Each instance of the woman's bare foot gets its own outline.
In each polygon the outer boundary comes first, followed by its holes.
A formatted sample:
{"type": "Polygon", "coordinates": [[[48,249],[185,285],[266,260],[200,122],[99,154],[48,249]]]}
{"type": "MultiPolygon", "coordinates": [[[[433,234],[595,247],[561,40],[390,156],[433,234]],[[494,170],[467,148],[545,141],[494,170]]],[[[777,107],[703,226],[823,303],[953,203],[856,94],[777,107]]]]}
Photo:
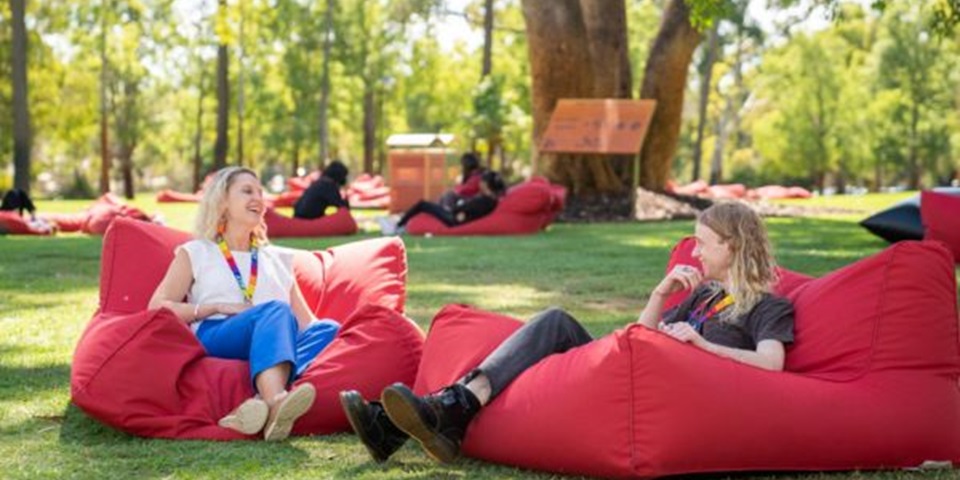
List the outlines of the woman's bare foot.
{"type": "Polygon", "coordinates": [[[314,402],[316,394],[315,388],[310,383],[305,383],[290,391],[278,394],[268,402],[270,409],[269,415],[264,428],[264,439],[268,441],[278,441],[286,439],[289,435],[296,420],[308,411],[314,402]]]}

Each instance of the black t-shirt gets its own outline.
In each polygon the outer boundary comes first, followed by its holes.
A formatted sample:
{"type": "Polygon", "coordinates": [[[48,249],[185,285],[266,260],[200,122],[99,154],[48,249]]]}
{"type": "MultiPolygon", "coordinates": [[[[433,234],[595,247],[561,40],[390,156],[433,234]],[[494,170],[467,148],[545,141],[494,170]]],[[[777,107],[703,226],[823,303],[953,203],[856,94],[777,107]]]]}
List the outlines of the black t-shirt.
{"type": "Polygon", "coordinates": [[[336,183],[325,177],[321,178],[313,182],[304,192],[294,205],[294,218],[312,219],[324,216],[324,212],[328,206],[344,207],[348,207],[347,201],[343,199],[340,192],[340,188],[336,183]]]}
{"type": "MultiPolygon", "coordinates": [[[[766,293],[758,303],[746,314],[732,321],[721,321],[719,313],[703,322],[701,335],[708,341],[728,347],[755,350],[758,343],[763,340],[777,340],[785,344],[790,343],[794,340],[794,310],[792,304],[785,298],[766,293]]],[[[702,311],[708,311],[725,296],[725,291],[714,285],[700,284],[687,299],[663,315],[664,323],[687,321],[692,313],[697,314],[702,311]],[[702,307],[703,302],[708,302],[702,307]]]]}
{"type": "Polygon", "coordinates": [[[460,212],[464,214],[464,218],[461,220],[458,219],[458,223],[466,223],[480,218],[492,213],[495,209],[498,202],[497,198],[484,195],[477,196],[460,202],[454,207],[453,213],[455,218],[459,217],[460,212]]]}

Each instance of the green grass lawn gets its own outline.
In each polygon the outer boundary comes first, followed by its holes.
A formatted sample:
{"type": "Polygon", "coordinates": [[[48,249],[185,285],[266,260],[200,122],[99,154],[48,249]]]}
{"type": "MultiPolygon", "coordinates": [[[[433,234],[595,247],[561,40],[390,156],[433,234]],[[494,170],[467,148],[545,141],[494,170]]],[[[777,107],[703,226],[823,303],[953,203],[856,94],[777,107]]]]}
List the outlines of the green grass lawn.
{"type": "MultiPolygon", "coordinates": [[[[549,478],[553,477],[466,459],[452,466],[435,465],[411,443],[385,465],[373,464],[354,437],[347,435],[294,439],[280,444],[150,440],[135,438],[106,428],[69,405],[69,371],[73,347],[97,305],[100,238],[66,234],[55,238],[0,237],[0,396],[0,478],[107,477],[356,478],[549,478]]],[[[692,221],[656,223],[555,225],[546,233],[528,237],[490,238],[405,238],[409,257],[408,314],[425,327],[434,313],[447,302],[464,302],[523,318],[551,304],[570,309],[595,334],[605,334],[634,319],[662,274],[672,244],[692,230],[692,221]]],[[[883,249],[886,243],[862,230],[849,216],[795,219],[772,219],[767,223],[783,266],[817,276],[883,249]]],[[[956,478],[953,471],[918,473],[908,472],[778,475],[774,478],[859,479],[956,478]]],[[[194,205],[186,204],[157,205],[148,199],[135,203],[149,212],[161,212],[170,226],[189,229],[194,205]]],[[[279,244],[316,250],[372,235],[367,234],[349,238],[280,240],[279,244]]],[[[90,202],[39,202],[40,211],[57,212],[79,211],[90,202]]],[[[869,199],[869,205],[893,203],[895,198],[869,199]]],[[[375,214],[363,213],[361,222],[368,223],[375,214]]]]}

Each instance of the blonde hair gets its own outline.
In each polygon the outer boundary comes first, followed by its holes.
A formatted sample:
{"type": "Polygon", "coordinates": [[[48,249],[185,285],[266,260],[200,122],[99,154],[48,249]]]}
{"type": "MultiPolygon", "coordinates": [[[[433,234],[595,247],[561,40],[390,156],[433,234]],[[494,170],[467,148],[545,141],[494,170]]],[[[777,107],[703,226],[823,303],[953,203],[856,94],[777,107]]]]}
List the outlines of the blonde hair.
{"type": "MultiPolygon", "coordinates": [[[[226,167],[216,172],[212,181],[205,191],[200,203],[194,231],[196,237],[216,241],[218,234],[218,228],[220,224],[225,222],[225,217],[227,194],[235,179],[242,174],[248,174],[258,179],[256,172],[244,167],[226,167]]],[[[262,221],[254,230],[253,235],[261,245],[268,244],[266,224],[262,221]]]]}
{"type": "Polygon", "coordinates": [[[746,314],[761,300],[764,294],[770,292],[777,279],[776,264],[763,220],[749,207],[739,202],[717,203],[700,213],[698,222],[712,230],[731,251],[732,257],[727,286],[728,293],[733,297],[734,303],[720,318],[725,321],[734,321],[746,314]]]}

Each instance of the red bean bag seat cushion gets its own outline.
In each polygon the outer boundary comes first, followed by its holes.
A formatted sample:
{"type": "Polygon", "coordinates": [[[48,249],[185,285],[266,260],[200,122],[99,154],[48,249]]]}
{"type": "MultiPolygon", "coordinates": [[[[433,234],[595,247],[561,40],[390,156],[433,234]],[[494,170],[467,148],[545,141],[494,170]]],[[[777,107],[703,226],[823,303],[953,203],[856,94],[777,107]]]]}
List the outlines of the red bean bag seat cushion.
{"type": "Polygon", "coordinates": [[[283,207],[293,207],[297,201],[303,195],[303,189],[298,191],[283,192],[270,199],[270,205],[276,208],[283,207]]]}
{"type": "Polygon", "coordinates": [[[434,217],[422,213],[413,217],[407,225],[407,233],[420,235],[429,233],[435,235],[498,235],[531,234],[539,232],[548,226],[563,208],[566,192],[562,186],[550,184],[546,179],[538,177],[510,188],[500,200],[495,210],[487,216],[458,226],[448,227],[434,217]]]}
{"type": "Polygon", "coordinates": [[[86,224],[89,218],[89,212],[85,211],[71,214],[55,213],[45,213],[37,215],[49,223],[56,225],[58,231],[66,233],[71,232],[80,232],[86,224]]]}
{"type": "MultiPolygon", "coordinates": [[[[119,218],[105,235],[101,271],[100,307],[78,342],[71,368],[71,393],[73,402],[97,420],[132,434],[153,437],[227,440],[246,437],[217,425],[217,420],[253,394],[246,362],[207,357],[193,334],[167,309],[145,311],[148,300],[173,257],[173,247],[190,239],[188,234],[159,226],[119,218]]],[[[405,296],[406,263],[403,243],[397,239],[377,239],[349,244],[318,252],[295,251],[295,275],[308,303],[317,316],[342,320],[341,332],[296,382],[310,382],[317,387],[318,397],[313,407],[295,426],[295,434],[320,434],[350,430],[337,399],[338,391],[354,387],[371,397],[393,381],[413,382],[421,351],[422,332],[402,314],[405,296]]]]}
{"type": "Polygon", "coordinates": [[[110,225],[118,218],[126,218],[148,222],[152,221],[149,215],[138,209],[124,204],[116,204],[101,198],[87,211],[88,215],[86,221],[80,231],[88,234],[99,235],[104,234],[110,225]]]}
{"type": "Polygon", "coordinates": [[[960,262],[960,215],[960,196],[952,195],[930,191],[922,191],[921,196],[921,218],[924,229],[924,239],[943,242],[951,251],[956,262],[960,262]]]}
{"type": "Polygon", "coordinates": [[[43,236],[55,234],[55,230],[50,228],[45,229],[34,226],[30,224],[29,219],[21,216],[18,211],[0,211],[0,234],[27,235],[36,235],[43,236]]]}
{"type": "Polygon", "coordinates": [[[180,192],[168,189],[164,189],[157,192],[156,197],[156,201],[159,203],[195,203],[199,202],[202,195],[197,193],[180,192]]]}
{"type": "MultiPolygon", "coordinates": [[[[786,372],[770,372],[721,358],[640,325],[629,326],[582,347],[548,357],[523,374],[479,414],[469,428],[463,447],[465,454],[490,461],[555,472],[618,477],[651,477],[725,471],[829,470],[898,468],[916,466],[927,460],[960,462],[960,360],[955,280],[951,256],[941,245],[930,242],[905,242],[818,279],[809,280],[788,293],[796,308],[796,342],[788,349],[786,372]]],[[[459,378],[521,324],[499,315],[451,305],[437,315],[428,334],[415,388],[420,393],[434,390],[459,378]]]]}
{"type": "Polygon", "coordinates": [[[358,230],[358,225],[348,209],[342,208],[333,214],[313,219],[302,219],[284,216],[272,208],[268,208],[264,216],[264,220],[267,226],[268,235],[274,238],[297,237],[312,237],[346,235],[355,234],[358,230]]]}

